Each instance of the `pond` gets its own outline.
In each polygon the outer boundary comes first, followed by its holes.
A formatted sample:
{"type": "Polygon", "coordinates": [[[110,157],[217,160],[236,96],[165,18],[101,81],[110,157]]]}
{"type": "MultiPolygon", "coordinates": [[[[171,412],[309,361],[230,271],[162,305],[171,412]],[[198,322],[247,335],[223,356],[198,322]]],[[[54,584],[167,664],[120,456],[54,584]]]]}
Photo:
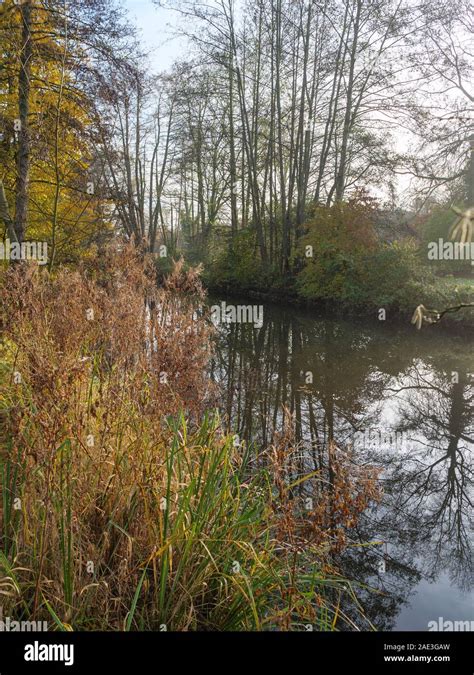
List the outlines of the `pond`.
{"type": "MultiPolygon", "coordinates": [[[[331,442],[342,448],[352,448],[352,460],[358,464],[380,467],[381,500],[365,511],[356,526],[347,533],[349,544],[335,561],[345,577],[358,583],[358,596],[368,620],[379,630],[444,630],[451,622],[470,622],[456,625],[474,627],[474,597],[472,568],[474,397],[474,352],[471,341],[465,337],[448,335],[439,325],[417,331],[411,326],[321,318],[316,311],[264,304],[258,322],[219,323],[212,374],[221,385],[222,411],[241,438],[263,447],[282,429],[284,408],[291,412],[292,432],[306,453],[305,470],[316,471],[326,460],[331,442]]],[[[249,305],[249,301],[227,300],[229,304],[249,305]]]]}

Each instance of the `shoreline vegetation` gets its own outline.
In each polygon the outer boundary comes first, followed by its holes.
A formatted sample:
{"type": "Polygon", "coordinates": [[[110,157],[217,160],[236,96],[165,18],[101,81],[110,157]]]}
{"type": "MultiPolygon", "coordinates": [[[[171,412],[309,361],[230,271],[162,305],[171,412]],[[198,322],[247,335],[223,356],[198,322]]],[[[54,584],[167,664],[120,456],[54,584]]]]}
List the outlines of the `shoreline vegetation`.
{"type": "MultiPolygon", "coordinates": [[[[248,288],[240,287],[236,288],[235,284],[216,284],[212,281],[204,284],[207,291],[211,297],[222,297],[235,299],[243,303],[255,301],[278,306],[296,308],[306,311],[314,311],[319,318],[332,318],[349,320],[355,323],[378,325],[382,322],[409,331],[414,330],[410,323],[414,307],[401,308],[391,305],[363,307],[355,307],[349,304],[339,303],[329,300],[314,299],[303,297],[290,287],[283,291],[277,288],[258,289],[254,286],[248,288]],[[379,318],[379,313],[382,308],[387,312],[384,319],[379,318]]],[[[445,318],[437,324],[436,330],[452,334],[471,335],[474,324],[474,312],[469,306],[456,313],[447,314],[445,318]]],[[[445,293],[440,293],[436,296],[440,301],[454,304],[460,301],[459,291],[455,290],[459,285],[451,278],[443,283],[445,293]]],[[[468,294],[460,293],[465,300],[472,297],[468,288],[468,294]]]]}
{"type": "MultiPolygon", "coordinates": [[[[206,258],[203,279],[210,292],[257,299],[275,303],[284,303],[314,309],[327,315],[401,323],[409,323],[417,306],[422,305],[440,313],[447,307],[462,307],[444,315],[440,324],[457,331],[469,330],[474,327],[474,310],[468,304],[474,302],[474,286],[470,260],[452,260],[428,261],[426,254],[432,234],[432,218],[426,221],[420,238],[408,237],[385,243],[380,236],[380,211],[373,201],[355,199],[329,207],[317,206],[306,222],[289,270],[285,273],[260,261],[256,252],[257,238],[251,230],[238,234],[235,241],[226,248],[213,242],[211,246],[213,253],[206,258]]],[[[435,220],[437,228],[445,227],[445,237],[457,216],[448,209],[443,209],[441,219],[438,211],[435,220]]]]}
{"type": "Polygon", "coordinates": [[[2,321],[0,409],[3,441],[0,455],[1,507],[0,583],[4,615],[18,621],[48,621],[51,630],[372,630],[357,600],[357,584],[338,575],[336,556],[347,544],[345,533],[380,495],[375,467],[356,468],[347,449],[333,446],[328,474],[304,472],[302,449],[293,443],[289,423],[267,448],[257,449],[224,431],[216,411],[217,392],[205,373],[213,327],[204,315],[197,317],[193,306],[205,298],[197,273],[178,264],[161,287],[157,286],[155,268],[132,247],[111,247],[73,272],[60,269],[53,276],[34,267],[9,269],[2,279],[2,321]],[[307,500],[306,489],[318,498],[307,500]]]}

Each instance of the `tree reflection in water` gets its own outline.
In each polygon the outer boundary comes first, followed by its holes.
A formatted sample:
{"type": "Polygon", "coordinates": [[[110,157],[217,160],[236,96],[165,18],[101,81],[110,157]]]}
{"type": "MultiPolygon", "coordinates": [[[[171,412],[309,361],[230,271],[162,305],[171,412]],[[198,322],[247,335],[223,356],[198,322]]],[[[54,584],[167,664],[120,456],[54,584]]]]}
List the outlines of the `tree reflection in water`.
{"type": "MultiPolygon", "coordinates": [[[[268,446],[275,432],[283,430],[285,408],[291,412],[294,438],[304,447],[299,466],[300,472],[330,469],[330,446],[333,441],[342,448],[354,444],[353,460],[359,465],[370,464],[382,467],[383,501],[367,510],[356,526],[346,533],[351,545],[335,557],[344,574],[362,584],[359,595],[368,617],[378,629],[391,630],[404,603],[417,601],[412,596],[420,579],[433,581],[432,592],[436,595],[436,582],[441,574],[449,574],[450,584],[469,593],[472,589],[472,554],[473,418],[474,368],[472,347],[462,338],[449,338],[439,330],[420,334],[408,330],[316,318],[305,312],[266,306],[263,327],[255,330],[250,324],[231,324],[220,327],[211,375],[222,385],[222,407],[231,426],[241,437],[255,441],[255,445],[268,446]],[[395,430],[398,443],[386,439],[395,430]]],[[[301,490],[315,489],[315,482],[301,485],[301,490]]]]}

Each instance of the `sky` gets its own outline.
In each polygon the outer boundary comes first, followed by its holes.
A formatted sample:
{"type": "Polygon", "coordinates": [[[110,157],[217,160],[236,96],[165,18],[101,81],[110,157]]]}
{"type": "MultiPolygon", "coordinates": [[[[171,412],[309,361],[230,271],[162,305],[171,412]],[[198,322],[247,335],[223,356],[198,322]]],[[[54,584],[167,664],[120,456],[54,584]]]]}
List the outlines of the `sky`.
{"type": "Polygon", "coordinates": [[[172,36],[172,27],[176,24],[178,16],[176,11],[157,7],[151,0],[121,0],[122,6],[127,9],[131,20],[140,30],[143,40],[143,45],[146,50],[150,50],[150,63],[155,73],[167,70],[178,57],[182,56],[186,44],[180,39],[172,36]]]}

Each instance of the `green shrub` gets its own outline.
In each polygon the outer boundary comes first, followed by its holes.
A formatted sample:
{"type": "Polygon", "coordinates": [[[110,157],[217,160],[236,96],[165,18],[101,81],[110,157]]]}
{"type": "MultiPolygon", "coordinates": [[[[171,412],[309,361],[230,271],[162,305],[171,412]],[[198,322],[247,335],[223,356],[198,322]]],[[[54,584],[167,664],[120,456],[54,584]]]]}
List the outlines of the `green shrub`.
{"type": "Polygon", "coordinates": [[[394,306],[400,309],[411,307],[430,277],[428,269],[420,263],[417,244],[410,240],[388,244],[379,243],[375,235],[374,226],[376,211],[364,204],[355,202],[328,207],[319,207],[312,219],[307,225],[307,232],[300,242],[299,252],[304,264],[298,275],[297,286],[299,293],[305,298],[326,300],[357,308],[365,306],[394,306]]]}
{"type": "Polygon", "coordinates": [[[261,261],[256,239],[256,232],[249,228],[237,233],[232,241],[228,240],[224,247],[220,247],[215,255],[208,263],[205,274],[205,281],[210,287],[244,291],[253,290],[263,290],[275,287],[278,283],[279,276],[274,266],[264,267],[261,261]]]}

